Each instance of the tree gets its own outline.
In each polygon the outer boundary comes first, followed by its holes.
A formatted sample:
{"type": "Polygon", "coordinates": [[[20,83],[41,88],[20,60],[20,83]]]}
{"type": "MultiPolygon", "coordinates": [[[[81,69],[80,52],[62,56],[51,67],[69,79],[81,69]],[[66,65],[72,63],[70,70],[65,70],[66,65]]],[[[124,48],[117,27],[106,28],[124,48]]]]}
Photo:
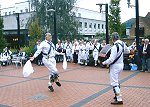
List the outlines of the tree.
{"type": "Polygon", "coordinates": [[[7,42],[5,38],[3,36],[3,26],[4,28],[3,24],[3,20],[1,16],[0,19],[0,51],[1,53],[6,46],[7,46],[7,42]]]}
{"type": "Polygon", "coordinates": [[[29,52],[33,53],[34,51],[34,47],[37,41],[37,40],[41,40],[42,39],[42,35],[43,31],[42,27],[41,27],[37,18],[30,20],[32,22],[29,22],[29,35],[30,35],[29,39],[30,39],[29,43],[29,47],[25,47],[25,51],[29,54],[29,52]]]}
{"type": "Polygon", "coordinates": [[[117,32],[120,34],[121,34],[121,23],[120,19],[121,21],[120,13],[121,11],[119,6],[120,0],[111,0],[110,2],[109,11],[110,9],[109,20],[109,27],[110,33],[117,32]]]}
{"type": "Polygon", "coordinates": [[[106,34],[104,33],[96,33],[95,37],[94,38],[102,40],[105,40],[106,38],[106,34]]]}
{"type": "Polygon", "coordinates": [[[42,27],[45,31],[47,30],[53,34],[54,34],[54,12],[49,10],[54,9],[56,14],[56,23],[57,35],[60,37],[58,38],[62,38],[62,35],[66,37],[69,36],[70,38],[75,37],[78,35],[78,22],[76,21],[74,13],[73,14],[72,10],[74,6],[74,2],[75,4],[76,0],[31,0],[36,10],[36,15],[35,15],[39,20],[42,27]]]}
{"type": "Polygon", "coordinates": [[[32,20],[29,26],[29,34],[30,36],[35,38],[36,39],[42,39],[42,32],[43,32],[42,28],[39,23],[38,19],[37,18],[33,20],[32,20]]]}
{"type": "Polygon", "coordinates": [[[120,34],[121,38],[127,38],[126,33],[126,23],[122,23],[121,26],[121,33],[120,34]]]}

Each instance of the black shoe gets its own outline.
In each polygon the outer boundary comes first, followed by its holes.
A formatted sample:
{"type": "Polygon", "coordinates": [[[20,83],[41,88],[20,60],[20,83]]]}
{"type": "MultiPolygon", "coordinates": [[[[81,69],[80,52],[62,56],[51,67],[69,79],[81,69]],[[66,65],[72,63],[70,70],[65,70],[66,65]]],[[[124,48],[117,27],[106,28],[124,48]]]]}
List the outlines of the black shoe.
{"type": "Polygon", "coordinates": [[[118,105],[122,105],[123,103],[123,101],[113,101],[115,102],[111,102],[111,104],[118,105]]]}
{"type": "Polygon", "coordinates": [[[48,86],[49,90],[52,92],[54,92],[54,90],[52,86],[48,86]]]}
{"type": "Polygon", "coordinates": [[[60,87],[61,86],[60,82],[55,82],[57,85],[58,86],[60,87]]]}
{"type": "Polygon", "coordinates": [[[117,97],[116,96],[113,98],[116,102],[117,101],[117,97]]]}

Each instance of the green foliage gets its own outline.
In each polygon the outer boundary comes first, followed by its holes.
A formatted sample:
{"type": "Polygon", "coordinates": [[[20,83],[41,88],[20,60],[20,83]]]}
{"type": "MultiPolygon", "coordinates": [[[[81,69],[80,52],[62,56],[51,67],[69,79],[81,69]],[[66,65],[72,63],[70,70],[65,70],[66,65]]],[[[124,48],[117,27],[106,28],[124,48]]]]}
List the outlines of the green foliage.
{"type": "Polygon", "coordinates": [[[35,19],[33,19],[31,23],[29,25],[29,35],[32,37],[34,37],[34,39],[41,39],[42,38],[42,34],[43,32],[42,27],[41,27],[39,22],[37,18],[35,19]]]}
{"type": "Polygon", "coordinates": [[[120,19],[121,21],[120,13],[121,11],[119,6],[120,0],[111,0],[110,2],[109,11],[110,9],[109,20],[109,27],[110,33],[117,32],[120,34],[121,32],[121,23],[120,19]]]}
{"type": "Polygon", "coordinates": [[[96,33],[95,38],[94,36],[95,39],[104,40],[106,39],[106,34],[104,33],[96,33]]]}
{"type": "Polygon", "coordinates": [[[121,38],[126,38],[126,25],[127,24],[123,23],[121,25],[121,33],[120,34],[121,38]]]}
{"type": "Polygon", "coordinates": [[[12,49],[11,47],[10,51],[13,53],[15,53],[19,50],[15,49],[12,49]]]}
{"type": "Polygon", "coordinates": [[[53,9],[55,10],[56,16],[56,28],[57,34],[59,37],[60,38],[64,38],[59,35],[62,35],[66,37],[69,35],[70,37],[68,38],[72,38],[78,36],[78,22],[76,21],[74,13],[71,10],[73,9],[75,1],[77,0],[31,0],[33,4],[34,8],[35,7],[36,11],[35,18],[36,16],[39,19],[41,27],[44,28],[44,32],[48,31],[47,30],[52,34],[54,34],[54,12],[47,10],[53,9]]]}
{"type": "Polygon", "coordinates": [[[42,35],[43,31],[42,28],[39,23],[38,19],[36,17],[34,20],[34,17],[31,21],[30,19],[31,22],[29,24],[29,35],[30,35],[29,39],[30,37],[29,42],[29,47],[24,47],[26,53],[29,55],[31,51],[33,54],[34,47],[37,41],[38,40],[42,40],[42,35]]]}
{"type": "Polygon", "coordinates": [[[146,40],[146,38],[150,40],[150,35],[145,35],[144,37],[146,40]]]}
{"type": "Polygon", "coordinates": [[[3,36],[3,29],[4,25],[3,27],[3,20],[1,16],[0,19],[0,51],[4,51],[3,50],[7,45],[7,41],[6,40],[3,36]]]}
{"type": "Polygon", "coordinates": [[[29,56],[32,56],[34,53],[34,46],[30,46],[28,47],[26,46],[21,49],[25,52],[27,52],[25,53],[29,56]]]}

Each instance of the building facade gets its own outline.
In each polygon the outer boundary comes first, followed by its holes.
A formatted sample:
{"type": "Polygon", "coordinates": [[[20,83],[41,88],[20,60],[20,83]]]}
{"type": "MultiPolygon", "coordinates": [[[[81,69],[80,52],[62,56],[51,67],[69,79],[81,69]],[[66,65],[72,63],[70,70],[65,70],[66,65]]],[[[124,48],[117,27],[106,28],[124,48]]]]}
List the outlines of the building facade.
{"type": "MultiPolygon", "coordinates": [[[[29,1],[24,2],[16,3],[15,6],[7,8],[1,9],[0,8],[1,14],[2,18],[3,16],[4,24],[4,34],[9,42],[13,43],[19,43],[21,42],[26,43],[26,41],[21,41],[24,39],[22,38],[27,38],[28,34],[28,29],[27,27],[28,21],[31,17],[34,12],[34,9],[29,1]],[[17,31],[18,29],[17,23],[18,23],[16,19],[18,12],[20,17],[19,23],[20,27],[20,34],[19,36],[17,31]]],[[[80,34],[84,36],[84,37],[88,39],[88,38],[92,38],[94,37],[96,33],[104,33],[106,32],[105,17],[105,13],[101,13],[99,12],[86,9],[78,7],[74,7],[74,9],[72,10],[76,16],[76,18],[79,23],[80,27],[78,30],[80,34]]],[[[12,44],[14,45],[16,44],[12,44]]]]}
{"type": "MultiPolygon", "coordinates": [[[[144,17],[139,17],[139,35],[140,37],[144,37],[146,35],[150,35],[150,12],[148,12],[148,14],[144,17]]],[[[131,19],[126,22],[126,31],[129,38],[132,38],[136,36],[135,34],[136,30],[136,21],[135,23],[136,19],[134,18],[131,19]]]]}
{"type": "Polygon", "coordinates": [[[14,3],[16,4],[12,7],[4,8],[1,9],[0,7],[0,12],[1,16],[5,16],[10,15],[17,13],[25,13],[34,11],[34,9],[29,1],[25,1],[25,2],[14,3]]]}

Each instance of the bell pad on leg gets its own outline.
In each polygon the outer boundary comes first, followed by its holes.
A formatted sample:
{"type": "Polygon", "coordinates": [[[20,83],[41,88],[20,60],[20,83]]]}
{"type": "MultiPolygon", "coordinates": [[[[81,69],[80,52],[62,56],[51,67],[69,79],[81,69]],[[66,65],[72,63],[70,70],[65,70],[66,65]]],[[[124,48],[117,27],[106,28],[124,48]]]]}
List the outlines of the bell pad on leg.
{"type": "Polygon", "coordinates": [[[52,82],[54,82],[58,81],[58,76],[59,78],[58,74],[52,74],[50,78],[51,83],[52,82]]]}

